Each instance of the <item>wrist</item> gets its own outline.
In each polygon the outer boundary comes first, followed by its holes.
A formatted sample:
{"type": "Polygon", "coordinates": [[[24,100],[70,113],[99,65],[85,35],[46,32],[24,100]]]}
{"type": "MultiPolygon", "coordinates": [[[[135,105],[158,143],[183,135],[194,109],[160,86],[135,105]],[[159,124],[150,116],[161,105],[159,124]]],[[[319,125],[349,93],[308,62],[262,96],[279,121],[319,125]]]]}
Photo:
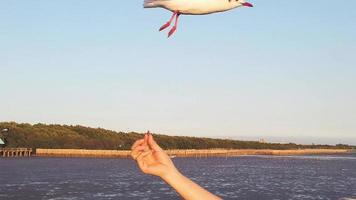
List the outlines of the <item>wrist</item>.
{"type": "Polygon", "coordinates": [[[178,170],[178,169],[175,168],[169,171],[169,172],[162,175],[161,178],[162,179],[166,182],[170,184],[171,183],[177,180],[183,176],[178,170]]]}

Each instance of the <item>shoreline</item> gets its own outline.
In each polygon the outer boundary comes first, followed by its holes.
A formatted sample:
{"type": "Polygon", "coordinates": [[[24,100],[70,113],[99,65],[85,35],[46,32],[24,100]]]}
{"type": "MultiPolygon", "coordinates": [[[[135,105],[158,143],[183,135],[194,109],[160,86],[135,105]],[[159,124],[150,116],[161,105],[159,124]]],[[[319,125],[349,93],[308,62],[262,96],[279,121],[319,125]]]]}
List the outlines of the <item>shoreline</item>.
{"type": "MultiPolygon", "coordinates": [[[[229,157],[251,155],[259,155],[282,156],[305,155],[339,154],[351,153],[355,151],[351,149],[306,149],[284,150],[258,149],[236,149],[232,150],[224,149],[214,149],[198,150],[190,149],[188,150],[165,150],[170,157],[229,157]]],[[[96,150],[74,149],[36,149],[34,156],[39,157],[83,157],[106,158],[129,158],[131,151],[125,150],[96,150]]]]}

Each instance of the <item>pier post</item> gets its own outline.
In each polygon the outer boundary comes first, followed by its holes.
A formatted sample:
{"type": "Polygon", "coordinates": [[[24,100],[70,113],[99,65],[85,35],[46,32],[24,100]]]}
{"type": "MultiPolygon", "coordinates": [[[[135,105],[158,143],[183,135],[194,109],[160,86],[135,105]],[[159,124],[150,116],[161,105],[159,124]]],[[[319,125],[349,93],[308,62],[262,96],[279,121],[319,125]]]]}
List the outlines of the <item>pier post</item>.
{"type": "Polygon", "coordinates": [[[32,149],[28,148],[0,148],[0,157],[30,157],[32,152],[32,149]]]}

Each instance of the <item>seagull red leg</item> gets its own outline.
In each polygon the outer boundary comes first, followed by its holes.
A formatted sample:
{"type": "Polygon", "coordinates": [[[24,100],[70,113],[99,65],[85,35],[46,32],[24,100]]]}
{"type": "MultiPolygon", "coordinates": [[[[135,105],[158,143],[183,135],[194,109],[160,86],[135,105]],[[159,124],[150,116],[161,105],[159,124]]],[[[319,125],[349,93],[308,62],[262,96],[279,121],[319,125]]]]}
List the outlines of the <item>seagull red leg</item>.
{"type": "Polygon", "coordinates": [[[161,31],[165,29],[170,26],[172,21],[173,21],[174,17],[179,13],[176,11],[175,11],[169,21],[160,28],[159,31],[161,31]]]}
{"type": "Polygon", "coordinates": [[[172,34],[173,36],[173,34],[176,30],[178,26],[178,22],[180,14],[181,13],[177,12],[175,23],[171,30],[169,31],[168,36],[169,38],[172,34]]]}

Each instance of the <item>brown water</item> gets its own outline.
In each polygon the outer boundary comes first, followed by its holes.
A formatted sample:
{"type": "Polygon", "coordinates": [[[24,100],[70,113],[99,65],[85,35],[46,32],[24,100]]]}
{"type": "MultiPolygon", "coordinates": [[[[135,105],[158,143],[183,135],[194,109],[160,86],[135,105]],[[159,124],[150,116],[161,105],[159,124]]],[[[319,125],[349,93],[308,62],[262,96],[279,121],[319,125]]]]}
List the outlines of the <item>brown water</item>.
{"type": "MultiPolygon", "coordinates": [[[[182,172],[209,190],[226,199],[268,200],[273,199],[333,199],[356,198],[356,155],[324,156],[296,156],[284,157],[252,156],[229,158],[175,158],[174,162],[182,172]]],[[[168,186],[158,178],[141,174],[132,160],[124,159],[61,158],[23,158],[17,159],[9,158],[0,160],[0,199],[8,200],[27,199],[61,199],[66,200],[93,199],[97,200],[104,199],[180,199],[178,195],[168,186]]]]}

